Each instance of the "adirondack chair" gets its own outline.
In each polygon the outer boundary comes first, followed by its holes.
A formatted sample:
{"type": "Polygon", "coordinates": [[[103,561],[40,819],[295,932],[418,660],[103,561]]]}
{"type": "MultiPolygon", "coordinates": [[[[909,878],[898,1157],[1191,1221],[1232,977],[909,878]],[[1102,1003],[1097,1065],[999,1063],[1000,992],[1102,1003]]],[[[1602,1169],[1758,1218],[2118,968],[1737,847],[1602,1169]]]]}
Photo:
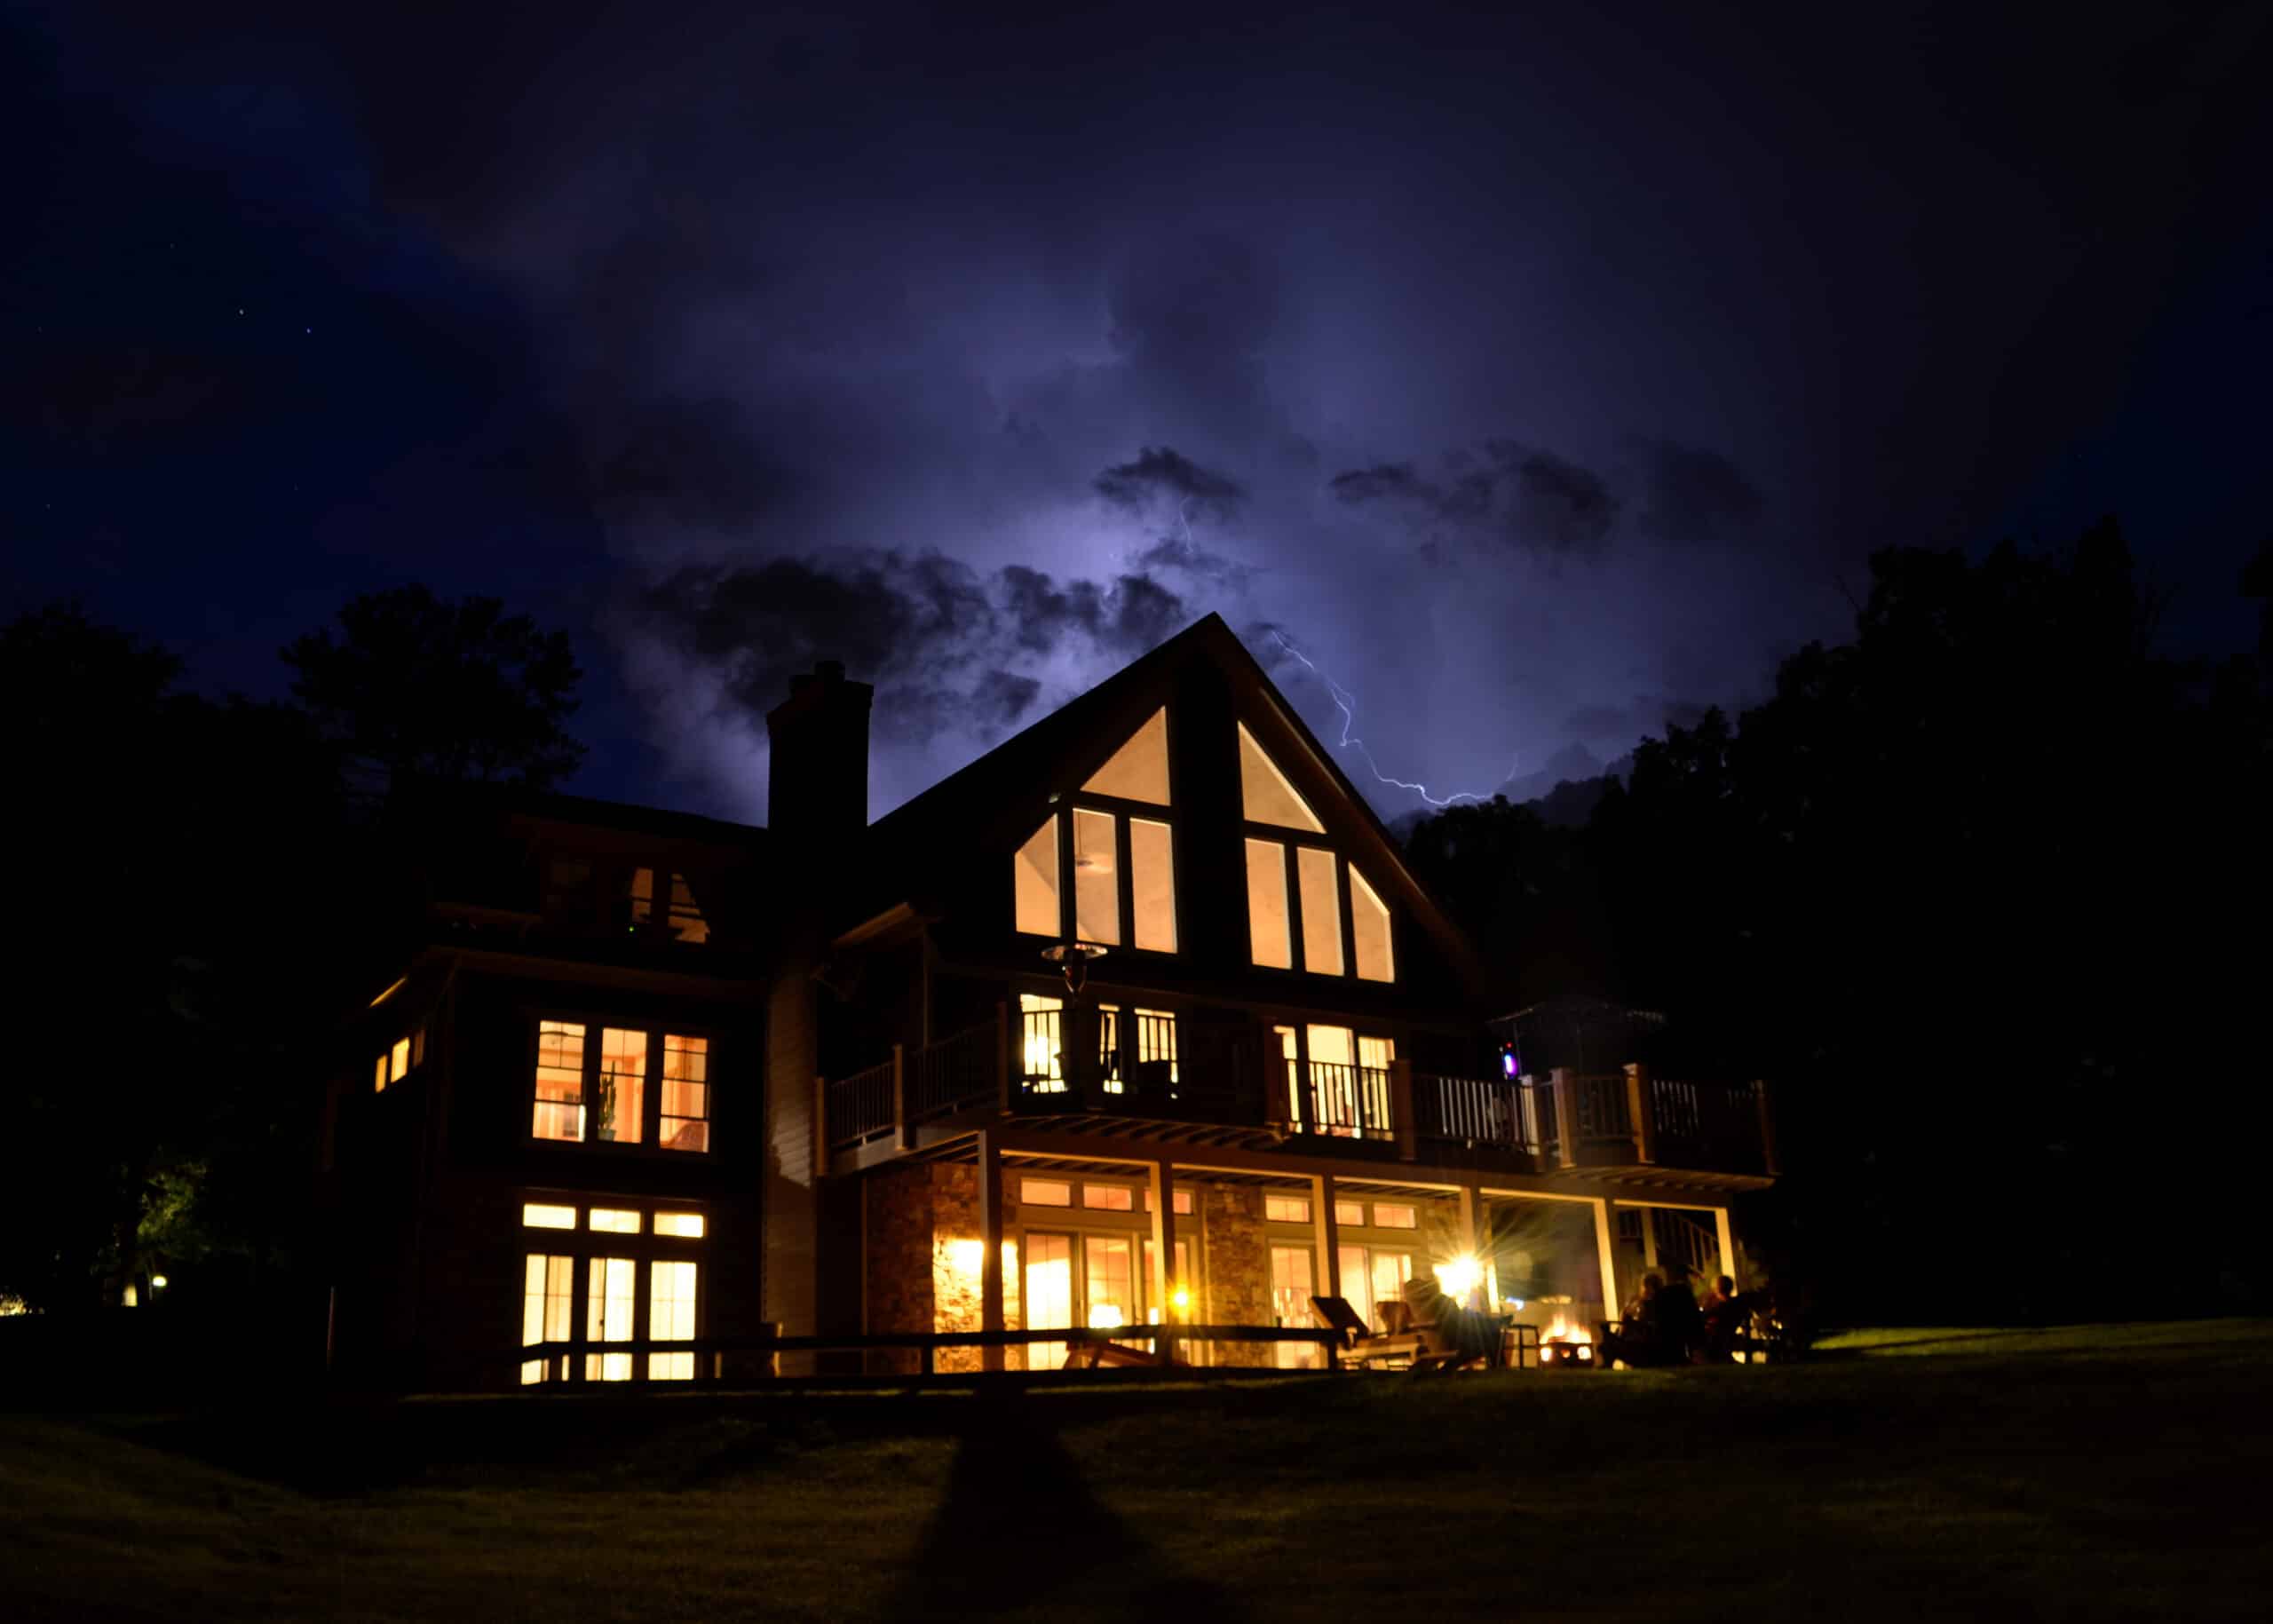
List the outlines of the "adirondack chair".
{"type": "Polygon", "coordinates": [[[1345,1349],[1340,1357],[1362,1364],[1378,1360],[1403,1360],[1417,1367],[1422,1360],[1435,1358],[1434,1338],[1422,1330],[1400,1331],[1394,1334],[1375,1334],[1344,1297],[1311,1296],[1312,1311],[1319,1325],[1342,1333],[1345,1349]]]}

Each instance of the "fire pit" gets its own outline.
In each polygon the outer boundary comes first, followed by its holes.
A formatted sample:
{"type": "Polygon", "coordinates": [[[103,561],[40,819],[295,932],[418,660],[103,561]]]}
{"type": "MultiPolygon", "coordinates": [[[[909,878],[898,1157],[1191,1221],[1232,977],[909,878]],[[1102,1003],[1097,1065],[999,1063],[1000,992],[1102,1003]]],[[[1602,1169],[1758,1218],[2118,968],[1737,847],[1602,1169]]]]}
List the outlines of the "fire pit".
{"type": "Polygon", "coordinates": [[[1559,1312],[1541,1334],[1540,1357],[1542,1369],[1595,1370],[1600,1362],[1591,1333],[1583,1327],[1572,1326],[1559,1312]]]}

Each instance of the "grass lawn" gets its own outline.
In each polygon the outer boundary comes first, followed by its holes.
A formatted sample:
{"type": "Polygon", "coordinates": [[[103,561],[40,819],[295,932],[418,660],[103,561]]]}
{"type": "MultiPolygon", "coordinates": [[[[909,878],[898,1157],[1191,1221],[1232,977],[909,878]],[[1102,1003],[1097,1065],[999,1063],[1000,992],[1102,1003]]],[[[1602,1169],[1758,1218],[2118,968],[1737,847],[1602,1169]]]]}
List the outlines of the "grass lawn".
{"type": "Polygon", "coordinates": [[[2273,1469],[2273,1323],[2224,1322],[2046,1331],[1909,1330],[1841,1336],[1822,1362],[1783,1367],[1415,1379],[1362,1376],[1009,1394],[660,1396],[642,1401],[508,1399],[190,1415],[0,1415],[0,1618],[574,1619],[925,1617],[1532,1619],[2266,1617],[2273,1593],[2273,1549],[2261,1507],[2273,1469]]]}

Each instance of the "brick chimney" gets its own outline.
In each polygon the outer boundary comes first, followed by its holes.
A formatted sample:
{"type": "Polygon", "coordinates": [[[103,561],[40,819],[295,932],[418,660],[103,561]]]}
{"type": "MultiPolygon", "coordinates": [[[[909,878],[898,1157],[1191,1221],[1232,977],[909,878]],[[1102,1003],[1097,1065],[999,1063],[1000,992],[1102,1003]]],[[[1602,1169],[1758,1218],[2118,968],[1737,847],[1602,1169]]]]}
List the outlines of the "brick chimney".
{"type": "Polygon", "coordinates": [[[768,827],[778,837],[822,844],[849,838],[867,826],[867,816],[869,718],[873,685],[846,679],[842,661],[820,661],[812,674],[792,677],[789,698],[766,716],[771,748],[768,827]]]}

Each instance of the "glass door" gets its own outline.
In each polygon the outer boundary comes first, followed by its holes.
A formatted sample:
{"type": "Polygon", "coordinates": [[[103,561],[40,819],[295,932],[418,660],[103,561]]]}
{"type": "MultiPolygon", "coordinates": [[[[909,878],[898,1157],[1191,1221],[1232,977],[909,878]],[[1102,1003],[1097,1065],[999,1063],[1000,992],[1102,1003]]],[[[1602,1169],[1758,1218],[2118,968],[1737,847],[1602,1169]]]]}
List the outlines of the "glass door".
{"type": "MultiPolygon", "coordinates": [[[[1311,1254],[1308,1248],[1274,1245],[1270,1250],[1275,1323],[1280,1326],[1303,1327],[1316,1323],[1311,1302],[1314,1291],[1311,1254]]],[[[1274,1343],[1274,1365],[1279,1368],[1313,1368],[1320,1362],[1320,1349],[1313,1343],[1274,1343]]]]}
{"type": "Polygon", "coordinates": [[[1093,1328],[1115,1328],[1136,1321],[1136,1301],[1132,1261],[1133,1244],[1130,1237],[1091,1234],[1083,1237],[1085,1256],[1086,1325],[1093,1328]]]}
{"type": "MultiPolygon", "coordinates": [[[[1025,1236],[1022,1306],[1025,1327],[1031,1329],[1067,1328],[1073,1324],[1073,1237],[1068,1234],[1029,1232],[1025,1236]]],[[[1065,1343],[1032,1343],[1026,1347],[1026,1368],[1031,1371],[1060,1368],[1068,1352],[1065,1343]]]]}

